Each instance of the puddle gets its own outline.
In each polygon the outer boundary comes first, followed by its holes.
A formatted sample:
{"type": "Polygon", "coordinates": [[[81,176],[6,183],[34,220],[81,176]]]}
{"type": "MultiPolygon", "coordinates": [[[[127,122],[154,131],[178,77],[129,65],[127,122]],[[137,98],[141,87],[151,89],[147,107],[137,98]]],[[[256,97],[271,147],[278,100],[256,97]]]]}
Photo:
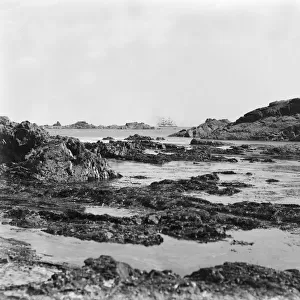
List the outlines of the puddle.
{"type": "Polygon", "coordinates": [[[230,203],[243,201],[271,202],[300,204],[299,196],[300,194],[300,162],[279,160],[274,163],[250,163],[247,161],[239,161],[238,163],[218,162],[200,162],[196,164],[192,162],[175,161],[162,165],[154,165],[135,162],[127,162],[114,160],[110,160],[110,164],[113,169],[121,173],[124,177],[112,182],[112,185],[121,187],[135,184],[146,185],[150,184],[155,181],[159,181],[165,179],[171,179],[175,180],[182,179],[214,172],[229,171],[233,171],[238,174],[229,175],[219,174],[220,181],[240,181],[254,186],[252,187],[242,188],[240,193],[230,196],[221,196],[209,195],[205,193],[194,193],[189,195],[197,196],[215,202],[230,203]],[[267,184],[266,179],[277,179],[279,182],[267,184]],[[136,175],[141,175],[148,178],[142,179],[131,178],[136,175]],[[246,175],[249,171],[253,175],[246,175]]]}
{"type": "Polygon", "coordinates": [[[227,150],[232,148],[232,146],[225,145],[227,146],[217,146],[216,148],[222,149],[223,150],[227,150]]]}
{"type": "Polygon", "coordinates": [[[149,149],[145,149],[144,152],[146,154],[158,155],[158,151],[156,150],[149,149]]]}
{"type": "Polygon", "coordinates": [[[134,267],[150,271],[150,270],[155,269],[159,270],[170,269],[181,275],[186,275],[202,267],[207,267],[221,264],[227,261],[243,261],[282,270],[292,268],[296,268],[300,269],[300,235],[284,232],[277,229],[270,229],[268,230],[258,229],[250,231],[242,231],[228,232],[236,240],[240,240],[250,242],[255,242],[253,246],[230,245],[231,239],[224,241],[202,244],[191,241],[177,240],[167,236],[162,235],[164,239],[164,243],[158,246],[147,247],[140,245],[104,243],[99,243],[92,241],[82,241],[75,238],[59,236],[55,236],[36,230],[21,229],[7,225],[0,225],[0,233],[3,238],[13,238],[30,243],[32,246],[45,260],[55,262],[66,262],[78,265],[82,265],[84,260],[89,257],[97,258],[101,255],[110,255],[118,260],[126,262],[134,267]]]}
{"type": "Polygon", "coordinates": [[[136,212],[132,210],[121,208],[116,208],[101,206],[87,206],[84,212],[86,213],[90,213],[96,215],[103,215],[105,214],[117,217],[130,217],[139,213],[136,210],[136,212]]]}

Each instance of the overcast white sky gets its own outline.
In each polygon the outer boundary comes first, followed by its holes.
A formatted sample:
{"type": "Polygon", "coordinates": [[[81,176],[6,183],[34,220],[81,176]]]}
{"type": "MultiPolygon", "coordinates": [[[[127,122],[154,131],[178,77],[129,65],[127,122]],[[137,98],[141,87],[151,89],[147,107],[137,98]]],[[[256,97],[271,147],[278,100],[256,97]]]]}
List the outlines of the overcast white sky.
{"type": "Polygon", "coordinates": [[[0,0],[0,115],[6,115],[16,121],[28,120],[42,124],[52,124],[58,120],[63,124],[69,124],[82,119],[94,124],[123,124],[130,121],[142,121],[155,125],[158,116],[172,117],[179,125],[197,125],[209,117],[235,119],[249,110],[266,105],[270,102],[300,96],[300,1],[281,0],[241,0],[237,1],[219,0],[130,0],[124,1],[104,0],[0,0]]]}

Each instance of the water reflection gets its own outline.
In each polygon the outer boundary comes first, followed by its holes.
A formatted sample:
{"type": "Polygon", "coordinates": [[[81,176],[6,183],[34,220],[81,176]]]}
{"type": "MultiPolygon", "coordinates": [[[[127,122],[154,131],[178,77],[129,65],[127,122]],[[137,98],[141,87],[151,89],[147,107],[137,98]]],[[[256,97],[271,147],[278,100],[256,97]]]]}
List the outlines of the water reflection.
{"type": "Polygon", "coordinates": [[[200,244],[192,241],[177,240],[167,236],[163,236],[165,242],[158,246],[147,247],[139,245],[121,244],[99,243],[91,241],[84,241],[74,238],[59,236],[53,236],[36,230],[20,229],[6,225],[0,225],[0,233],[3,238],[13,238],[24,241],[29,242],[36,251],[46,260],[54,262],[66,262],[78,265],[82,265],[84,260],[89,257],[97,258],[101,255],[110,255],[118,260],[126,262],[134,267],[147,270],[155,269],[159,270],[170,269],[181,275],[186,275],[202,267],[207,267],[221,264],[227,261],[242,261],[261,265],[271,267],[282,270],[290,268],[300,268],[300,236],[274,229],[229,232],[235,240],[241,240],[255,243],[251,246],[231,245],[232,239],[218,242],[200,244]]]}

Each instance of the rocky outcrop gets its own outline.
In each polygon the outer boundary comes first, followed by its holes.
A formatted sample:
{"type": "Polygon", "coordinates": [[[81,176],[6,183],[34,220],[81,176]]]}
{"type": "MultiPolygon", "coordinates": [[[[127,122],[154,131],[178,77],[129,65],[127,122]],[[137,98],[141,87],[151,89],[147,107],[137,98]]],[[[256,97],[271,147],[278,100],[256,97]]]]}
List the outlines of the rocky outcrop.
{"type": "Polygon", "coordinates": [[[108,129],[155,129],[155,127],[149,125],[142,122],[130,122],[123,125],[109,125],[103,128],[108,129]]]}
{"type": "Polygon", "coordinates": [[[291,99],[291,100],[271,102],[268,107],[260,108],[247,113],[242,117],[232,123],[223,123],[212,122],[208,119],[205,123],[200,125],[196,128],[192,128],[175,134],[172,136],[179,136],[196,137],[206,139],[239,140],[262,140],[285,141],[300,141],[300,98],[291,99]],[[216,126],[210,126],[212,124],[216,126]]]}
{"type": "Polygon", "coordinates": [[[0,163],[11,162],[19,162],[24,160],[26,155],[33,149],[40,146],[49,140],[50,136],[46,131],[35,124],[25,121],[19,124],[13,123],[9,121],[4,124],[0,124],[0,163]]]}
{"type": "Polygon", "coordinates": [[[43,129],[35,124],[26,121],[19,124],[10,123],[6,125],[0,125],[0,145],[0,163],[6,163],[8,167],[2,169],[7,176],[17,176],[23,178],[29,178],[41,180],[50,180],[59,182],[64,181],[75,181],[100,180],[114,178],[119,175],[110,169],[106,160],[101,157],[101,155],[94,153],[85,148],[84,144],[75,138],[61,137],[60,136],[52,137],[43,129]]]}
{"type": "Polygon", "coordinates": [[[85,121],[79,121],[73,124],[64,126],[64,128],[77,129],[91,129],[96,128],[98,127],[92,124],[90,124],[85,121]]]}
{"type": "Polygon", "coordinates": [[[52,125],[54,126],[52,127],[61,127],[62,126],[60,122],[58,121],[52,125]]]}
{"type": "Polygon", "coordinates": [[[223,146],[226,145],[222,142],[214,141],[210,141],[198,139],[193,138],[190,143],[190,145],[197,145],[217,147],[223,146]]]}
{"type": "Polygon", "coordinates": [[[247,113],[236,121],[235,124],[246,123],[251,123],[270,117],[275,117],[292,116],[298,114],[300,114],[300,98],[295,98],[290,100],[284,101],[279,101],[271,102],[268,107],[259,108],[247,113]]]}
{"type": "Polygon", "coordinates": [[[218,119],[207,119],[205,122],[197,127],[193,127],[189,129],[184,129],[174,134],[173,134],[169,136],[178,137],[192,137],[207,138],[217,129],[222,128],[231,123],[230,122],[230,121],[226,119],[216,120],[218,119]]]}
{"type": "MultiPolygon", "coordinates": [[[[59,127],[61,129],[120,129],[124,130],[129,129],[133,130],[146,129],[155,129],[155,127],[149,125],[142,122],[131,122],[127,123],[124,125],[110,125],[106,126],[102,125],[95,126],[97,125],[90,124],[85,121],[79,121],[73,124],[62,126],[58,120],[55,124],[51,125],[44,125],[44,128],[51,129],[55,129],[59,127]]],[[[1,125],[1,121],[2,122],[0,118],[0,123],[1,125]]],[[[1,117],[1,118],[5,118],[6,117],[1,117]]]]}
{"type": "Polygon", "coordinates": [[[125,125],[126,129],[154,129],[155,127],[149,125],[142,122],[129,122],[131,123],[126,123],[125,125]]]}
{"type": "Polygon", "coordinates": [[[6,116],[0,116],[0,124],[2,125],[6,125],[10,123],[10,119],[6,116]]]}
{"type": "Polygon", "coordinates": [[[155,140],[152,137],[148,136],[142,136],[138,134],[135,134],[126,138],[125,139],[125,140],[136,141],[148,141],[155,140]]]}
{"type": "Polygon", "coordinates": [[[171,161],[171,157],[168,155],[160,154],[154,155],[156,154],[151,154],[145,153],[145,144],[152,143],[152,141],[146,140],[140,140],[136,140],[124,141],[109,141],[109,143],[104,143],[99,141],[96,143],[85,143],[86,148],[93,152],[98,154],[105,158],[112,158],[124,160],[135,161],[146,163],[157,164],[162,164],[171,161]]]}

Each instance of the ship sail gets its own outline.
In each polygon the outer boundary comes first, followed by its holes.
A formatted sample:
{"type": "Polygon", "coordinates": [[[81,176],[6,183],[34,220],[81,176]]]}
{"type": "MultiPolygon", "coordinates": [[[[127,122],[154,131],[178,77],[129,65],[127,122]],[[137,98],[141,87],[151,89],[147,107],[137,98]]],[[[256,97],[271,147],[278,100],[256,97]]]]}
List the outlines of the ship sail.
{"type": "Polygon", "coordinates": [[[176,123],[169,117],[167,118],[160,118],[159,122],[157,124],[158,127],[177,127],[176,123]]]}

